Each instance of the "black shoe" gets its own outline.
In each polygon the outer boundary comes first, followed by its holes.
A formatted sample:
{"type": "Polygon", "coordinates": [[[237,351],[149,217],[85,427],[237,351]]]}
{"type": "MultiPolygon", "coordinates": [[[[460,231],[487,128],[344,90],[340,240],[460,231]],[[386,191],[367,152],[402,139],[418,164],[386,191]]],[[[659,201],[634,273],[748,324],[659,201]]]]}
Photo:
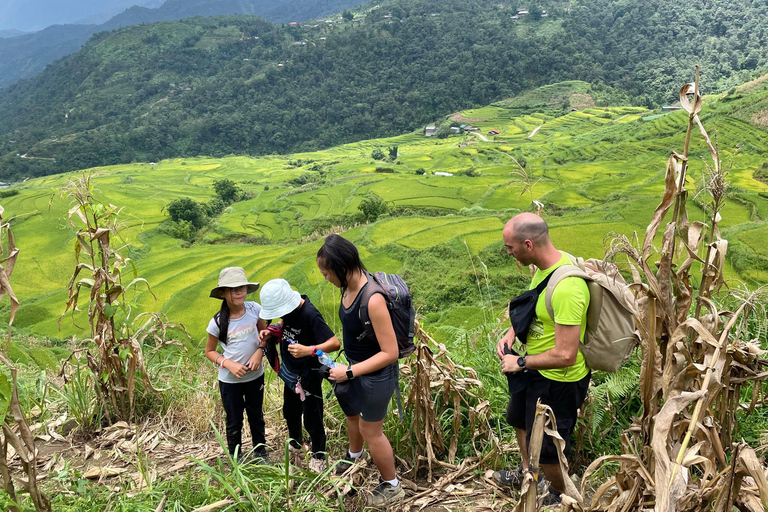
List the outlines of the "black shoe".
{"type": "Polygon", "coordinates": [[[556,506],[562,503],[561,494],[556,491],[549,485],[547,494],[543,496],[542,502],[542,506],[556,506]]]}
{"type": "Polygon", "coordinates": [[[501,470],[493,473],[493,480],[500,486],[520,489],[523,481],[525,471],[521,465],[518,469],[512,470],[501,470]]]}
{"type": "Polygon", "coordinates": [[[354,458],[352,456],[348,449],[345,456],[345,457],[337,462],[334,471],[335,475],[340,475],[347,471],[353,464],[362,462],[366,454],[364,450],[360,457],[354,458]]]}

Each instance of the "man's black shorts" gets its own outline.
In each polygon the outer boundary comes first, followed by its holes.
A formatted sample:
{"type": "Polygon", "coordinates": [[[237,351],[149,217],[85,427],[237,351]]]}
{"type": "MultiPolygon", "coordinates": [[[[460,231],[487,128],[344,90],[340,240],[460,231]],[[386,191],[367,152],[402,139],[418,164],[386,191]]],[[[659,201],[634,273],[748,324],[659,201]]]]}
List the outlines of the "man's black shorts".
{"type": "MultiPolygon", "coordinates": [[[[507,408],[506,417],[509,424],[513,427],[526,430],[528,439],[530,439],[536,408],[537,400],[541,397],[541,403],[549,406],[553,411],[556,419],[558,432],[565,441],[564,456],[568,456],[570,448],[570,438],[576,423],[578,411],[586,397],[591,376],[591,372],[582,379],[575,382],[560,382],[548,379],[535,370],[527,370],[527,386],[521,391],[512,394],[507,408]]],[[[551,438],[545,434],[540,457],[540,464],[557,464],[558,460],[556,448],[551,438]]]]}

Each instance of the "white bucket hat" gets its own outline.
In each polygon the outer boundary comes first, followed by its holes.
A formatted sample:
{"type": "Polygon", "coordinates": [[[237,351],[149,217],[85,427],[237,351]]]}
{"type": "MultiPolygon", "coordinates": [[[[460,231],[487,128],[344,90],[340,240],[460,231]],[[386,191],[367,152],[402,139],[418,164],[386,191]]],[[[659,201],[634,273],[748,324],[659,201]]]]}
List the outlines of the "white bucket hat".
{"type": "Polygon", "coordinates": [[[260,294],[261,305],[262,307],[259,314],[260,318],[271,320],[277,318],[281,318],[285,315],[295,310],[301,302],[301,296],[299,292],[292,290],[290,284],[284,279],[273,279],[266,283],[262,288],[260,294]]]}
{"type": "Polygon", "coordinates": [[[210,297],[219,299],[223,298],[219,295],[219,291],[224,288],[235,288],[246,285],[248,294],[255,292],[259,287],[259,283],[248,282],[243,268],[239,267],[228,267],[223,269],[220,273],[217,287],[212,289],[210,293],[210,297]]]}

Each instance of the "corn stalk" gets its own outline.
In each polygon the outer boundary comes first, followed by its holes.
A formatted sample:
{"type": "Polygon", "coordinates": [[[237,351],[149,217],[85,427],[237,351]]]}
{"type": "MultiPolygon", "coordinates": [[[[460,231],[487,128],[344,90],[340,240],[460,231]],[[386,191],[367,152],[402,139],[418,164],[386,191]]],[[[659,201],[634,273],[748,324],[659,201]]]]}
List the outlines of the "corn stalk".
{"type": "Polygon", "coordinates": [[[8,325],[8,335],[4,353],[7,355],[10,347],[12,325],[19,306],[19,302],[14,293],[10,284],[10,280],[16,261],[19,251],[16,246],[14,237],[9,223],[3,223],[2,216],[4,209],[0,205],[0,259],[0,296],[0,300],[7,294],[11,301],[11,310],[8,325]],[[4,244],[2,242],[3,237],[7,237],[8,252],[6,253],[4,244]]]}
{"type": "Polygon", "coordinates": [[[76,266],[68,286],[68,298],[65,310],[59,318],[59,325],[66,314],[71,311],[73,324],[76,320],[75,313],[82,301],[81,292],[86,289],[90,337],[82,341],[80,347],[71,357],[83,352],[90,370],[94,375],[103,414],[109,423],[121,420],[132,421],[134,414],[134,399],[137,375],[148,389],[158,392],[151,382],[145,366],[142,343],[147,336],[166,331],[160,316],[154,320],[161,320],[159,329],[144,325],[137,330],[133,329],[132,307],[126,293],[140,285],[145,285],[155,299],[147,281],[139,276],[132,260],[120,253],[125,246],[116,248],[115,243],[121,239],[118,219],[121,209],[113,205],[100,203],[93,196],[92,174],[84,173],[78,178],[68,181],[60,193],[72,202],[67,218],[76,231],[74,247],[76,266]],[[125,285],[124,277],[132,279],[125,285]]]}
{"type": "MultiPolygon", "coordinates": [[[[626,255],[634,282],[631,286],[637,298],[636,324],[643,356],[639,388],[644,411],[622,437],[624,453],[600,458],[588,468],[583,478],[582,491],[589,476],[606,460],[619,462],[619,472],[598,488],[584,509],[638,511],[653,508],[658,512],[703,510],[730,511],[733,507],[758,512],[768,506],[768,484],[754,451],[744,443],[732,444],[731,437],[738,410],[751,410],[764,401],[759,398],[762,383],[768,379],[768,363],[757,339],[750,338],[746,320],[760,310],[768,294],[766,286],[754,292],[736,291],[713,298],[723,283],[723,270],[728,242],[720,237],[718,225],[727,185],[716,148],[712,144],[698,116],[702,106],[697,80],[680,88],[680,102],[689,114],[684,153],[671,155],[666,168],[664,197],[652,216],[641,247],[621,235],[612,241],[609,256],[626,255]],[[688,169],[688,148],[694,125],[698,126],[713,158],[706,190],[712,197],[710,225],[687,220],[685,180],[688,169]],[[702,278],[696,292],[692,282],[694,265],[702,266],[702,278]],[[752,387],[753,396],[750,404],[740,403],[745,386],[752,387]],[[673,207],[672,218],[661,231],[662,221],[673,207]],[[705,229],[709,229],[709,243],[702,244],[705,229]],[[720,310],[723,303],[735,305],[730,311],[720,310]],[[651,260],[659,247],[658,261],[651,260]],[[699,256],[705,244],[706,256],[699,256]]],[[[578,510],[580,504],[571,504],[571,509],[578,510]]]]}
{"type": "MultiPolygon", "coordinates": [[[[0,476],[5,491],[13,501],[17,500],[15,487],[8,463],[8,445],[12,446],[18,456],[27,480],[16,479],[20,486],[31,498],[37,512],[51,512],[50,499],[37,487],[37,451],[32,433],[23,413],[18,395],[17,370],[13,364],[4,354],[0,354],[0,360],[7,368],[11,376],[11,383],[5,375],[0,373],[0,424],[2,431],[0,438],[0,476]]],[[[0,264],[0,299],[7,293],[12,302],[9,324],[8,338],[5,353],[9,351],[12,325],[19,303],[14,294],[10,284],[10,279],[19,251],[16,247],[10,224],[2,222],[3,209],[0,205],[0,241],[6,235],[8,242],[8,255],[0,244],[0,251],[4,256],[0,264]]],[[[10,506],[11,512],[18,512],[18,507],[10,506]]]]}
{"type": "Polygon", "coordinates": [[[492,453],[483,456],[481,450],[485,446],[498,446],[498,440],[490,423],[491,412],[489,401],[480,398],[475,391],[483,386],[474,369],[454,363],[449,357],[445,346],[434,341],[418,324],[416,330],[416,357],[409,359],[410,363],[401,367],[401,374],[410,392],[403,404],[405,410],[413,411],[412,427],[405,436],[411,438],[409,445],[414,446],[412,474],[416,474],[426,464],[428,480],[432,481],[433,470],[435,466],[457,469],[453,464],[456,460],[460,434],[467,430],[474,433],[471,443],[476,456],[465,459],[465,463],[486,461],[492,453]],[[452,422],[450,428],[444,428],[439,418],[452,408],[452,422]]]}

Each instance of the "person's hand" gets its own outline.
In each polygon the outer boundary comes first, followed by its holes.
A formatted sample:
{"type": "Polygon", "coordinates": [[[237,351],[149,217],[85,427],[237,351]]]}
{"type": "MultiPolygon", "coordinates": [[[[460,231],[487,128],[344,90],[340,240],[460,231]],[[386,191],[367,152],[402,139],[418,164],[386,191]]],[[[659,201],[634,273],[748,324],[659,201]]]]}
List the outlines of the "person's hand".
{"type": "Polygon", "coordinates": [[[296,343],[293,344],[289,344],[287,348],[288,352],[295,358],[303,357],[312,355],[312,347],[296,343]]]}
{"type": "Polygon", "coordinates": [[[330,373],[328,378],[330,381],[343,382],[348,380],[346,372],[348,367],[344,365],[337,364],[337,365],[331,368],[330,373]]]}
{"type": "Polygon", "coordinates": [[[245,366],[251,371],[258,370],[261,366],[263,359],[263,354],[262,350],[258,349],[255,352],[248,361],[245,366]]]}
{"type": "Polygon", "coordinates": [[[269,330],[265,329],[260,331],[259,332],[258,337],[260,344],[265,344],[271,333],[269,330]]]}
{"type": "Polygon", "coordinates": [[[502,357],[502,373],[513,373],[523,370],[517,363],[519,356],[517,355],[509,354],[502,357]]]}
{"type": "Polygon", "coordinates": [[[246,366],[231,360],[226,359],[223,366],[227,369],[236,377],[240,379],[245,375],[248,370],[246,366]]]}
{"type": "Polygon", "coordinates": [[[515,335],[514,328],[511,326],[509,330],[505,336],[501,338],[497,344],[497,357],[502,360],[505,355],[505,346],[511,350],[515,340],[515,335]]]}

